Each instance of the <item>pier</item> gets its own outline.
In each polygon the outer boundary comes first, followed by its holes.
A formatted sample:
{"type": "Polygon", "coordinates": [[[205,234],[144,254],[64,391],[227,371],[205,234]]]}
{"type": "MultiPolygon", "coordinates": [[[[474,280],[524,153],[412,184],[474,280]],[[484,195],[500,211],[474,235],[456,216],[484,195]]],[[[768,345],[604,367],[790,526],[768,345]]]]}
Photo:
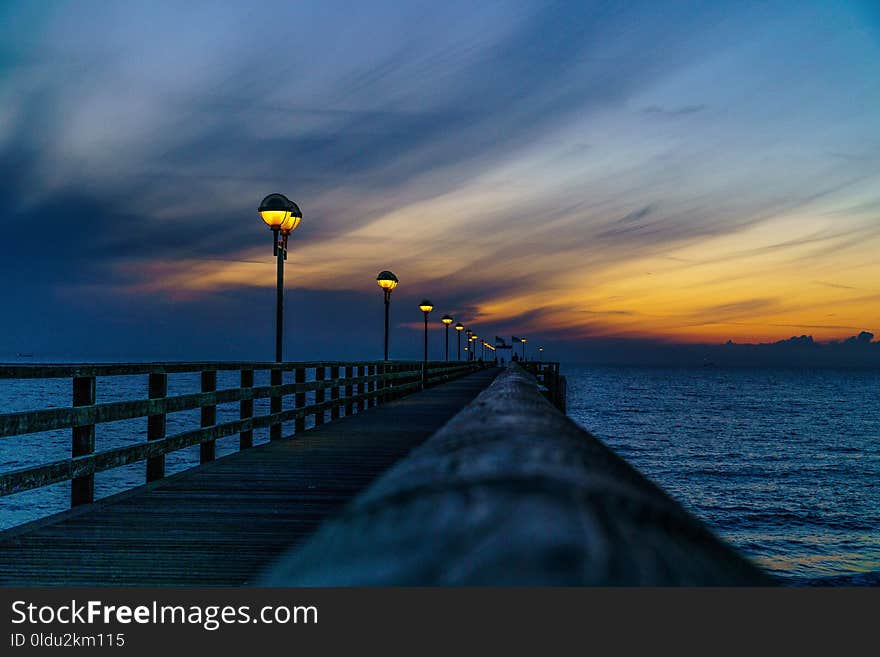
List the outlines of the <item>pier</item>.
{"type": "Polygon", "coordinates": [[[438,429],[492,380],[496,370],[479,363],[429,363],[426,387],[422,382],[422,362],[323,363],[187,363],[3,367],[0,374],[8,378],[70,378],[75,403],[79,389],[90,390],[87,400],[95,402],[95,378],[147,374],[150,399],[15,413],[0,416],[0,439],[11,440],[25,430],[71,429],[73,458],[0,474],[0,491],[7,494],[70,479],[72,510],[0,532],[0,585],[236,585],[244,583],[280,552],[301,540],[391,464],[438,429]],[[148,422],[148,441],[102,452],[94,452],[94,423],[145,416],[148,422]],[[92,502],[95,472],[139,460],[144,463],[146,485],[92,502]],[[163,395],[169,375],[199,372],[204,388],[215,388],[217,371],[240,370],[243,387],[167,397],[163,395]],[[164,454],[189,445],[200,445],[202,465],[165,478],[164,454]],[[167,414],[200,407],[203,428],[165,437],[167,414]],[[241,452],[215,460],[214,443],[218,438],[239,434],[241,452]],[[217,403],[238,401],[241,406],[239,421],[215,424],[217,403]],[[253,448],[253,429],[268,426],[272,441],[253,448]],[[275,385],[254,387],[254,370],[268,369],[275,385]],[[270,414],[254,417],[254,399],[271,398],[270,414]],[[284,421],[295,422],[294,436],[281,436],[284,421]],[[283,371],[292,374],[296,383],[281,384],[283,371]],[[306,429],[306,416],[314,417],[314,427],[306,429]]]}
{"type": "Polygon", "coordinates": [[[0,583],[7,585],[441,585],[478,584],[637,585],[753,585],[773,582],[651,482],[564,415],[565,381],[557,363],[511,363],[505,370],[480,362],[408,363],[205,363],[3,367],[5,378],[70,377],[75,406],[0,415],[0,436],[6,441],[28,431],[67,428],[71,433],[72,458],[0,474],[0,493],[9,494],[69,479],[72,509],[0,533],[0,583]],[[95,452],[94,424],[138,416],[148,418],[147,440],[104,452],[95,452]],[[138,460],[145,464],[144,485],[94,501],[94,473],[138,460]],[[95,403],[95,377],[147,375],[147,400],[95,403]],[[164,474],[164,454],[189,445],[199,445],[201,465],[170,476],[164,474]],[[201,428],[165,436],[168,413],[200,408],[201,428]],[[202,392],[167,397],[167,376],[199,371],[202,392]],[[238,433],[241,451],[216,459],[215,440],[238,433]],[[217,371],[240,370],[241,387],[216,390],[217,371]],[[240,420],[217,424],[217,404],[240,403],[240,420]],[[253,429],[269,426],[270,442],[253,446],[253,429]],[[271,406],[267,415],[254,414],[254,400],[269,397],[271,406]],[[269,370],[271,385],[254,386],[254,370],[269,370]],[[282,434],[283,423],[293,421],[293,435],[282,434]]]}

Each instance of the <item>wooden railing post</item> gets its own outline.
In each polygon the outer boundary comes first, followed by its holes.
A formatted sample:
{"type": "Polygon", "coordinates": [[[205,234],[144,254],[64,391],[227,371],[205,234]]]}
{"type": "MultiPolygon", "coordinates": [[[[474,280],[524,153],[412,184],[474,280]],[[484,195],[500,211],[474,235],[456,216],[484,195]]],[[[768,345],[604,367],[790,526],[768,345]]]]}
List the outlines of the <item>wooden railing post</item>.
{"type": "MultiPolygon", "coordinates": [[[[331,389],[331,400],[338,401],[340,397],[340,389],[339,378],[340,370],[339,366],[331,366],[330,371],[330,378],[335,382],[333,387],[331,389]]],[[[338,404],[334,404],[331,409],[331,421],[340,418],[340,408],[338,404]]]]}
{"type": "MultiPolygon", "coordinates": [[[[359,396],[365,394],[367,389],[367,386],[365,382],[361,382],[357,384],[359,396]]],[[[362,411],[366,408],[366,404],[364,398],[359,398],[357,404],[358,412],[362,411]]],[[[358,377],[363,377],[366,375],[367,367],[361,364],[358,368],[358,377]]]]}
{"type": "MultiPolygon", "coordinates": [[[[270,414],[276,414],[281,412],[283,399],[279,391],[275,391],[270,398],[270,414]]],[[[282,425],[279,420],[278,422],[273,422],[270,426],[270,441],[280,440],[282,436],[282,425]]],[[[272,369],[270,375],[270,385],[274,386],[278,386],[282,385],[283,379],[283,371],[280,369],[272,369]]]]}
{"type": "MultiPolygon", "coordinates": [[[[296,384],[304,384],[306,380],[306,372],[304,367],[296,367],[294,374],[294,379],[296,384]]],[[[303,408],[306,404],[306,394],[303,392],[297,392],[295,395],[295,409],[303,408]]],[[[296,417],[294,426],[296,435],[304,431],[305,431],[305,417],[296,417]]]]}
{"type": "Polygon", "coordinates": [[[354,386],[351,382],[351,380],[355,375],[355,367],[350,365],[345,368],[347,383],[345,389],[345,395],[350,401],[346,401],[345,410],[346,417],[353,414],[354,405],[350,400],[350,399],[354,394],[354,386]]]}
{"type": "MultiPolygon", "coordinates": [[[[205,441],[200,443],[200,463],[203,464],[214,460],[216,456],[216,440],[205,441]]],[[[217,371],[201,371],[201,392],[211,392],[216,391],[217,383],[217,371]]],[[[216,405],[210,405],[201,407],[201,428],[213,426],[216,422],[216,405]]]]}
{"type": "MultiPolygon", "coordinates": [[[[147,436],[147,441],[159,440],[165,437],[166,433],[167,417],[165,412],[148,415],[147,436]]],[[[160,399],[167,396],[167,373],[150,373],[148,377],[148,399],[160,399]]],[[[165,475],[165,454],[146,459],[146,481],[150,482],[162,479],[165,475]]]]}
{"type": "MultiPolygon", "coordinates": [[[[248,419],[253,417],[254,411],[254,399],[242,399],[240,402],[240,419],[248,419]]],[[[242,389],[254,387],[254,369],[242,369],[240,377],[240,386],[242,389]]],[[[248,449],[253,446],[253,430],[249,429],[240,432],[240,450],[248,449]]]]}
{"type": "MultiPolygon", "coordinates": [[[[368,398],[367,403],[368,408],[376,407],[376,396],[374,395],[368,398]]],[[[368,392],[376,392],[376,385],[377,385],[375,380],[370,380],[368,384],[368,392]]],[[[376,373],[376,365],[368,365],[368,375],[373,377],[376,373]]]]}
{"type": "MultiPolygon", "coordinates": [[[[72,457],[81,456],[94,453],[95,447],[95,427],[93,423],[88,425],[73,427],[72,432],[72,457]]],[[[73,388],[72,403],[73,407],[95,405],[96,383],[95,377],[90,376],[82,377],[76,375],[73,379],[73,388]]],[[[71,479],[71,507],[90,503],[94,501],[94,473],[71,479]]]]}
{"type": "MultiPolygon", "coordinates": [[[[322,366],[315,367],[315,378],[316,382],[323,382],[326,377],[326,368],[322,366]]],[[[315,412],[315,426],[319,426],[325,423],[325,411],[323,408],[315,412]]],[[[326,393],[325,389],[318,389],[315,393],[315,400],[316,404],[320,404],[326,401],[326,393]]]]}

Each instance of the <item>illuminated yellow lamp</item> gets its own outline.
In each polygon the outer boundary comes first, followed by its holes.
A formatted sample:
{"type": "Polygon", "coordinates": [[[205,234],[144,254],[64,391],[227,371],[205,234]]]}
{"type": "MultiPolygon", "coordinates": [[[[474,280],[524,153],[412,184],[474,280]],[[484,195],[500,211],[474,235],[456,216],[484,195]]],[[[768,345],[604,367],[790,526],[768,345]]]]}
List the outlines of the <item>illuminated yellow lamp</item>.
{"type": "Polygon", "coordinates": [[[427,299],[423,299],[419,305],[419,309],[424,313],[430,313],[433,309],[433,305],[431,301],[427,299]]]}
{"type": "Polygon", "coordinates": [[[388,270],[384,270],[377,275],[377,283],[382,290],[390,291],[398,287],[399,281],[395,274],[388,270]]]}
{"type": "Polygon", "coordinates": [[[465,327],[460,323],[457,323],[454,327],[456,331],[460,331],[464,330],[465,327]]]}
{"type": "Polygon", "coordinates": [[[302,217],[298,210],[289,212],[287,218],[281,225],[280,229],[283,234],[288,234],[297,228],[300,224],[302,220],[302,217]]]}
{"type": "Polygon", "coordinates": [[[454,320],[451,316],[447,315],[445,315],[441,318],[441,322],[445,325],[451,325],[454,320]]]}
{"type": "Polygon", "coordinates": [[[282,194],[273,193],[265,197],[260,204],[258,212],[266,225],[273,231],[279,231],[286,234],[297,228],[302,219],[302,214],[298,206],[282,194]]]}

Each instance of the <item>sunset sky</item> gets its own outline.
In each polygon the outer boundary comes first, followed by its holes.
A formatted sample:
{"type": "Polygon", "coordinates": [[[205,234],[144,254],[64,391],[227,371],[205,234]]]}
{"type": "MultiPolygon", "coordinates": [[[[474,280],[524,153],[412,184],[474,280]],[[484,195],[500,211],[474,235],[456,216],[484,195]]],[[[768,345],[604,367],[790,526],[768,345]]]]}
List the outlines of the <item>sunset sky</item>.
{"type": "Polygon", "coordinates": [[[643,2],[89,2],[4,2],[0,8],[0,255],[5,311],[15,316],[0,335],[0,357],[21,351],[64,357],[270,357],[275,277],[270,236],[255,212],[260,199],[272,191],[286,194],[304,210],[287,263],[287,321],[290,357],[359,355],[358,338],[380,349],[382,302],[374,275],[389,268],[402,280],[393,297],[393,356],[417,356],[421,297],[488,336],[522,334],[559,346],[589,339],[625,338],[661,342],[767,342],[802,334],[829,341],[880,327],[880,5],[874,0],[643,2]]]}

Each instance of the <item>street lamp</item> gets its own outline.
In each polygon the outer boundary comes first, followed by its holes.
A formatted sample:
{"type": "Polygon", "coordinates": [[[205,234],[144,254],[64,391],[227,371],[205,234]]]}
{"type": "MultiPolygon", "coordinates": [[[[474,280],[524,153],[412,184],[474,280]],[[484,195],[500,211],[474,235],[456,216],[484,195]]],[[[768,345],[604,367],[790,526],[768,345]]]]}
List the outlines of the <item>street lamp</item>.
{"type": "Polygon", "coordinates": [[[423,299],[419,305],[419,309],[424,313],[424,357],[422,381],[425,388],[427,381],[428,345],[428,318],[430,313],[433,309],[433,305],[431,301],[427,299],[423,299]]]}
{"type": "Polygon", "coordinates": [[[542,363],[543,357],[544,346],[539,346],[538,348],[539,354],[539,361],[541,361],[542,363]]]}
{"type": "Polygon", "coordinates": [[[276,334],[275,357],[276,362],[282,362],[283,286],[283,263],[287,256],[287,246],[289,234],[298,227],[302,219],[302,214],[298,206],[282,194],[273,193],[265,197],[260,204],[258,211],[263,221],[271,230],[273,234],[273,253],[277,258],[277,290],[276,313],[276,334]]]}
{"type": "Polygon", "coordinates": [[[461,359],[461,333],[464,329],[464,326],[460,323],[456,323],[454,327],[456,331],[458,340],[457,345],[457,360],[460,361],[461,359]]]}
{"type": "Polygon", "coordinates": [[[450,315],[445,315],[441,318],[441,322],[445,325],[446,332],[445,339],[445,358],[447,362],[449,359],[449,348],[448,341],[449,331],[449,327],[454,320],[450,315]]]}
{"type": "Polygon", "coordinates": [[[522,360],[525,360],[524,355],[525,345],[527,341],[526,338],[521,338],[522,352],[522,360]]]}
{"type": "Polygon", "coordinates": [[[480,337],[474,333],[471,337],[472,344],[471,345],[471,350],[473,354],[473,360],[476,361],[477,359],[476,346],[477,348],[477,341],[480,337]]]}
{"type": "Polygon", "coordinates": [[[385,314],[384,352],[384,360],[389,360],[389,313],[390,299],[392,290],[396,288],[399,282],[397,277],[391,271],[385,270],[378,274],[377,279],[377,283],[384,292],[385,314]]]}
{"type": "Polygon", "coordinates": [[[472,330],[467,328],[466,333],[466,341],[467,343],[465,348],[468,352],[468,356],[467,360],[470,361],[472,358],[471,342],[472,330]]]}

